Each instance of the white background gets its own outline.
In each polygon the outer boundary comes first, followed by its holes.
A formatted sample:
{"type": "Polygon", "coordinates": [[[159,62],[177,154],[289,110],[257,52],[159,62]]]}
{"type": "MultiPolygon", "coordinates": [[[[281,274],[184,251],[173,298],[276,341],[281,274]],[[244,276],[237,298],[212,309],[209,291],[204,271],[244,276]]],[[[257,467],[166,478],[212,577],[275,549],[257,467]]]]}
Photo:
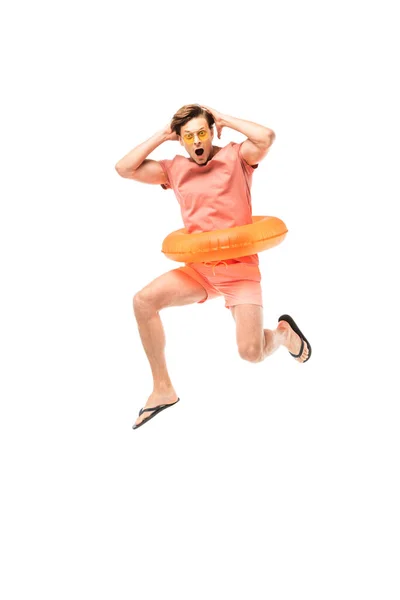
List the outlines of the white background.
{"type": "MultiPolygon", "coordinates": [[[[255,3],[45,2],[16,2],[1,13],[1,365],[1,598],[187,600],[246,598],[257,600],[399,599],[399,524],[398,257],[399,148],[398,33],[393,2],[281,2],[255,3]],[[179,265],[161,255],[161,241],[171,231],[183,226],[174,192],[120,178],[113,167],[121,157],[162,128],[183,104],[204,103],[223,113],[263,124],[276,132],[274,147],[253,175],[253,215],[277,215],[285,221],[290,232],[282,245],[260,255],[264,304],[264,327],[274,328],[280,313],[291,313],[313,346],[313,356],[304,366],[297,363],[283,348],[261,364],[245,363],[236,351],[234,322],[222,299],[163,311],[168,369],[181,402],[135,432],[130,428],[152,389],[151,375],[132,312],[132,296],[153,278],[179,265]]],[[[169,141],[152,152],[153,159],[171,158],[185,149],[169,141]]],[[[218,146],[245,139],[241,133],[225,128],[218,146]]]]}

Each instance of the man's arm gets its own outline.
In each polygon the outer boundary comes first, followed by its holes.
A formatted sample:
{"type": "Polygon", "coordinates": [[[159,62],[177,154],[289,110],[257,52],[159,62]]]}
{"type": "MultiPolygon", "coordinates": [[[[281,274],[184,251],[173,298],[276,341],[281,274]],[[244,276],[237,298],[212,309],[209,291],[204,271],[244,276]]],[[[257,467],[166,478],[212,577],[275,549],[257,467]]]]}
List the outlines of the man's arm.
{"type": "Polygon", "coordinates": [[[259,163],[266,155],[275,138],[275,133],[270,129],[256,123],[222,114],[206,105],[201,105],[213,115],[218,135],[220,137],[222,127],[226,126],[238,131],[248,137],[241,145],[241,154],[244,159],[249,165],[253,165],[259,163]]]}
{"type": "Polygon", "coordinates": [[[267,154],[270,147],[275,139],[275,135],[274,131],[261,125],[257,124],[253,122],[240,119],[225,115],[223,115],[222,121],[223,125],[234,129],[247,136],[248,139],[241,144],[240,152],[245,161],[250,165],[258,164],[267,154]]]}
{"type": "Polygon", "coordinates": [[[168,140],[177,139],[176,135],[171,132],[168,125],[165,129],[156,133],[150,138],[136,147],[120,160],[116,163],[115,168],[121,177],[133,179],[144,183],[159,184],[166,184],[166,176],[163,169],[158,161],[146,159],[147,156],[156,148],[164,142],[168,140]]]}

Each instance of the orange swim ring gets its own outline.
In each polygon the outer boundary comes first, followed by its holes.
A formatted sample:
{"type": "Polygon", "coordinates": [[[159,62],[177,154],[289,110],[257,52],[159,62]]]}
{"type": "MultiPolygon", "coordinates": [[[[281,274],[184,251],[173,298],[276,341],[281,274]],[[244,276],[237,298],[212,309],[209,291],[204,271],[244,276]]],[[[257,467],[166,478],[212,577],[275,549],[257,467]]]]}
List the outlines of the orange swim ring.
{"type": "Polygon", "coordinates": [[[252,224],[199,233],[188,234],[185,228],[174,231],[165,238],[162,245],[162,251],[166,257],[175,261],[187,263],[205,262],[251,255],[271,248],[281,243],[284,239],[288,231],[284,222],[277,217],[267,216],[252,216],[252,224]]]}

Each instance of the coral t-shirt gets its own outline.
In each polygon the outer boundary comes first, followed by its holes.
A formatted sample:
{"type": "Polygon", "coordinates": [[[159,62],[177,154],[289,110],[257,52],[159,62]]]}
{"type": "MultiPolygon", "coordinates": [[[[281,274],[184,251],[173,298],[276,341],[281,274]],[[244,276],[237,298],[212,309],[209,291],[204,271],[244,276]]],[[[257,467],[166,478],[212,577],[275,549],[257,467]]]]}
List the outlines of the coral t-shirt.
{"type": "MultiPolygon", "coordinates": [[[[241,143],[230,142],[222,148],[204,165],[198,165],[193,159],[178,155],[171,160],[159,160],[167,178],[167,183],[162,185],[163,189],[173,189],[180,206],[184,226],[188,233],[197,233],[252,224],[251,188],[253,172],[258,165],[250,166],[241,155],[240,150],[241,143]]],[[[240,257],[239,261],[259,265],[258,254],[253,254],[249,256],[240,257]]]]}

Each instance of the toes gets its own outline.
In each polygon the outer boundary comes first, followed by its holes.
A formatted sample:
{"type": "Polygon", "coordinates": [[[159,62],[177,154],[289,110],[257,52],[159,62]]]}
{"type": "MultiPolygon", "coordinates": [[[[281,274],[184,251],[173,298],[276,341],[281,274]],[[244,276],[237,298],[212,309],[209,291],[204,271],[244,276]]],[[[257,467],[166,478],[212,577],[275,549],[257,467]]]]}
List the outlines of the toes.
{"type": "MultiPolygon", "coordinates": [[[[296,355],[300,352],[302,345],[302,340],[300,336],[292,329],[291,330],[291,343],[294,343],[294,339],[295,340],[295,344],[292,349],[291,352],[296,355]]],[[[304,353],[305,347],[306,349],[306,344],[304,343],[303,351],[301,355],[296,358],[296,360],[301,360],[302,357],[304,353]]]]}
{"type": "Polygon", "coordinates": [[[137,417],[135,424],[137,426],[141,424],[143,420],[144,420],[148,417],[150,413],[149,412],[145,412],[143,413],[137,417]]]}
{"type": "Polygon", "coordinates": [[[296,359],[298,362],[303,363],[308,358],[309,354],[309,348],[306,342],[304,342],[304,348],[301,356],[296,359]]]}

